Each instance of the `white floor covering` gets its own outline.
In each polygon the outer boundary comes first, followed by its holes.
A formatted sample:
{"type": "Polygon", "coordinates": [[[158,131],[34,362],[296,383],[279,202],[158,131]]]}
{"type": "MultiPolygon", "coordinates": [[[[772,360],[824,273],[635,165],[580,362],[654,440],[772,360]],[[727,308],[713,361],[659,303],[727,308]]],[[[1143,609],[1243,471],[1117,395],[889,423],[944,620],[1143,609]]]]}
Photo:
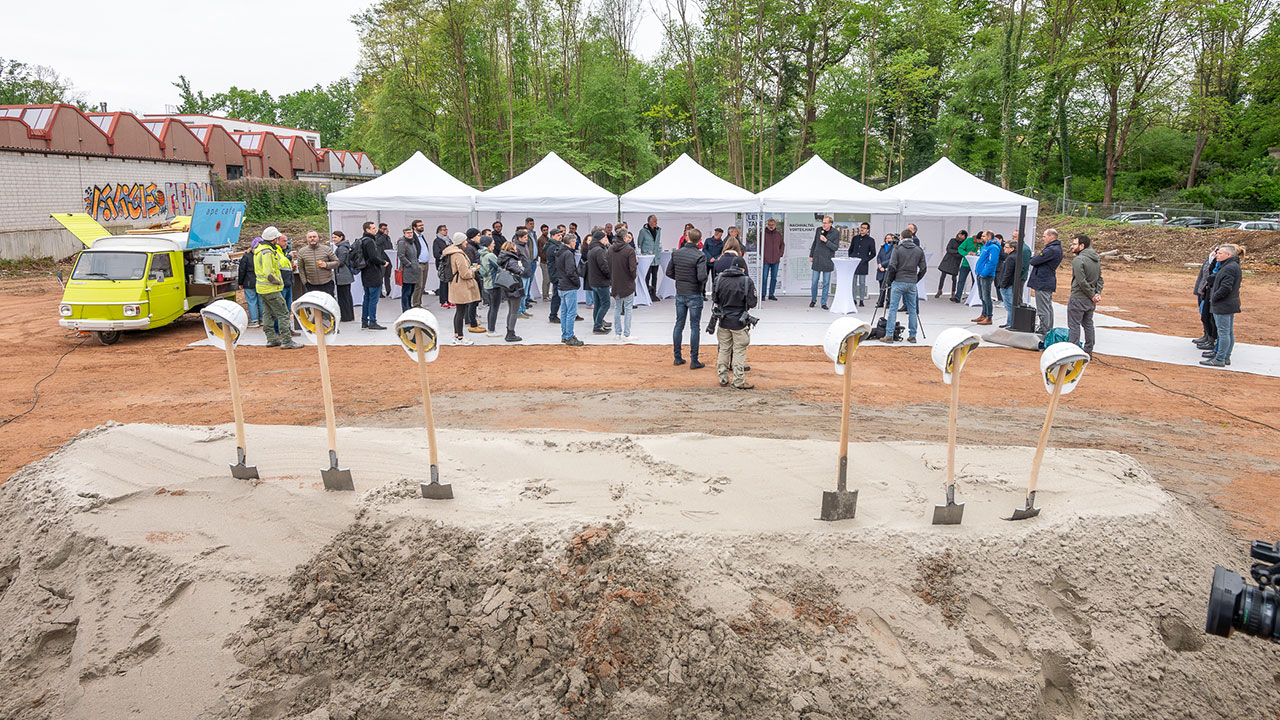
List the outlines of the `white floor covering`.
{"type": "MultiPolygon", "coordinates": [[[[1135,322],[1100,313],[1094,316],[1098,334],[1095,353],[1198,367],[1200,352],[1185,338],[1125,330],[1146,327],[1135,322]]],[[[783,297],[776,301],[765,301],[751,313],[761,319],[751,336],[752,345],[817,346],[836,313],[808,307],[808,297],[783,297]]],[[[977,309],[948,301],[945,297],[919,303],[923,327],[918,333],[918,344],[896,343],[901,347],[930,346],[932,338],[949,326],[970,327],[980,334],[992,328],[972,325],[977,309]]],[[[635,308],[631,330],[635,344],[671,347],[676,301],[670,297],[650,306],[635,308]]],[[[400,313],[399,299],[383,299],[379,304],[378,321],[389,329],[378,331],[362,330],[357,322],[341,323],[339,333],[330,339],[331,346],[369,346],[398,344],[390,328],[400,313]]],[[[1280,377],[1280,347],[1236,344],[1230,366],[1224,370],[1280,377]]],[[[560,325],[549,323],[547,302],[540,302],[528,309],[533,318],[519,320],[515,330],[523,345],[560,345],[560,325]]],[[[579,315],[586,319],[575,324],[576,336],[588,345],[621,345],[614,334],[594,335],[591,329],[591,308],[579,304],[579,315]]],[[[436,315],[445,338],[451,337],[453,310],[441,310],[434,297],[426,299],[426,308],[436,315]]],[[[248,329],[240,343],[249,346],[265,346],[266,339],[261,329],[248,329]]],[[[502,337],[488,338],[485,334],[465,332],[466,337],[477,345],[507,345],[502,337]]],[[[706,303],[700,329],[702,346],[715,346],[715,337],[704,333],[711,307],[706,303]]],[[[1064,305],[1056,304],[1055,322],[1065,327],[1066,313],[1064,305]]],[[[506,308],[500,309],[497,323],[499,334],[505,331],[506,308]]],[[[872,321],[872,301],[856,316],[872,321]]],[[[997,304],[995,312],[996,326],[1004,321],[1004,310],[997,304]]],[[[487,307],[478,308],[482,325],[486,319],[487,307]]],[[[906,313],[898,313],[898,322],[907,325],[906,313]]],[[[192,346],[214,346],[207,338],[192,346]]],[[[610,308],[608,322],[613,323],[613,312],[610,308]]],[[[687,345],[689,329],[685,329],[685,341],[687,345]]]]}

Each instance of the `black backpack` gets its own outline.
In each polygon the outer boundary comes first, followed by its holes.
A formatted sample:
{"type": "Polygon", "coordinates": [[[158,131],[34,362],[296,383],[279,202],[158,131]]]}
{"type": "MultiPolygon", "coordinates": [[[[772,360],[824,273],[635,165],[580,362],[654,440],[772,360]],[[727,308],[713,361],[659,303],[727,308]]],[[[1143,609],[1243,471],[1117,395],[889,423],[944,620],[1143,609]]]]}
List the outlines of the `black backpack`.
{"type": "MultiPolygon", "coordinates": [[[[874,340],[881,340],[886,337],[887,318],[881,317],[874,328],[870,331],[869,339],[874,340]]],[[[904,330],[904,326],[899,322],[895,322],[895,327],[893,337],[895,341],[901,340],[904,330]]]]}
{"type": "Polygon", "coordinates": [[[451,255],[442,255],[437,268],[442,283],[449,283],[454,281],[454,273],[453,264],[451,261],[451,255]]]}
{"type": "Polygon", "coordinates": [[[356,247],[352,248],[350,254],[348,262],[350,268],[354,274],[359,275],[362,270],[366,268],[368,263],[364,248],[364,243],[360,242],[356,247]]]}

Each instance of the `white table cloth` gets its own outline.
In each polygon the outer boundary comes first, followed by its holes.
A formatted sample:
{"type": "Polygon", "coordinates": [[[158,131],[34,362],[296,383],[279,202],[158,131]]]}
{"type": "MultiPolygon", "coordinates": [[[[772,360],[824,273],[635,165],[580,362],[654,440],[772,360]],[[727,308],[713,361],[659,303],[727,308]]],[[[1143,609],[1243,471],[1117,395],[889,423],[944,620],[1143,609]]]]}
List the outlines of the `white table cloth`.
{"type": "Polygon", "coordinates": [[[853,293],[855,272],[860,262],[858,258],[837,257],[833,259],[835,267],[836,283],[835,295],[830,305],[830,312],[838,314],[857,314],[857,306],[853,293]]]}
{"type": "Polygon", "coordinates": [[[660,266],[658,289],[658,299],[664,299],[676,296],[676,290],[674,280],[666,275],[666,271],[671,261],[673,251],[667,250],[663,250],[659,258],[660,266]]]}
{"type": "Polygon", "coordinates": [[[634,306],[647,306],[652,304],[652,300],[648,292],[645,280],[646,275],[654,260],[654,255],[637,255],[637,267],[636,286],[634,302],[634,306]]]}

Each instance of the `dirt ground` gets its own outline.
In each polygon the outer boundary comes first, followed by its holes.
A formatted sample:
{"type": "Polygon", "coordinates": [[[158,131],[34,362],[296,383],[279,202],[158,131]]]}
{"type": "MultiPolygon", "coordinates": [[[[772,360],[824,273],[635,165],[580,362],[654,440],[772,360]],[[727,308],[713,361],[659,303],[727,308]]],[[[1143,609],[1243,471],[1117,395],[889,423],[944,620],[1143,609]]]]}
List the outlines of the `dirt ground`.
{"type": "MultiPolygon", "coordinates": [[[[717,387],[714,372],[671,367],[668,350],[652,347],[561,347],[449,348],[432,367],[436,414],[442,426],[510,433],[533,427],[652,433],[691,431],[786,438],[834,438],[839,428],[839,382],[819,348],[761,346],[748,353],[757,390],[747,393],[717,387]]],[[[1052,444],[1115,450],[1133,455],[1192,509],[1249,537],[1280,537],[1280,503],[1274,502],[1280,461],[1279,379],[1099,356],[1078,389],[1064,399],[1052,444]]],[[[0,326],[0,430],[0,479],[52,451],[80,432],[108,421],[214,425],[231,421],[223,354],[186,347],[203,333],[195,316],[154,332],[126,335],[117,346],[104,347],[59,328],[54,318],[60,288],[52,276],[0,279],[0,298],[15,319],[0,326]],[[32,407],[34,386],[40,379],[38,403],[29,413],[8,421],[32,407]]],[[[867,348],[858,355],[853,433],[859,439],[946,439],[945,397],[925,348],[867,348]]],[[[1013,349],[984,349],[966,369],[959,441],[972,444],[997,435],[1000,444],[1035,444],[1046,398],[1034,372],[1035,356],[1013,349]]],[[[422,419],[415,368],[398,348],[332,348],[331,353],[339,425],[414,426],[422,419]]],[[[237,351],[246,416],[255,424],[324,424],[315,354],[245,347],[237,351]]],[[[1189,291],[1195,271],[1108,263],[1105,302],[1129,311],[1120,316],[1149,325],[1153,331],[1194,336],[1200,331],[1189,291]]],[[[1258,274],[1247,277],[1236,338],[1244,342],[1280,344],[1280,331],[1259,319],[1280,309],[1280,275],[1258,274]]]]}

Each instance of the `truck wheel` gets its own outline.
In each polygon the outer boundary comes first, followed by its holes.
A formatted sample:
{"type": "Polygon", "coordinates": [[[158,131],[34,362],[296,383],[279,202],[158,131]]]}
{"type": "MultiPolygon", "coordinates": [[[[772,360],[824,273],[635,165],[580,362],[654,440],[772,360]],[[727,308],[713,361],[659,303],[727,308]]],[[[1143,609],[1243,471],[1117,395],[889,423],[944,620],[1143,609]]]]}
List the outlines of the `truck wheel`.
{"type": "Polygon", "coordinates": [[[119,330],[114,330],[110,331],[97,331],[94,333],[97,340],[101,345],[107,346],[115,344],[119,340],[121,333],[119,330]]]}

